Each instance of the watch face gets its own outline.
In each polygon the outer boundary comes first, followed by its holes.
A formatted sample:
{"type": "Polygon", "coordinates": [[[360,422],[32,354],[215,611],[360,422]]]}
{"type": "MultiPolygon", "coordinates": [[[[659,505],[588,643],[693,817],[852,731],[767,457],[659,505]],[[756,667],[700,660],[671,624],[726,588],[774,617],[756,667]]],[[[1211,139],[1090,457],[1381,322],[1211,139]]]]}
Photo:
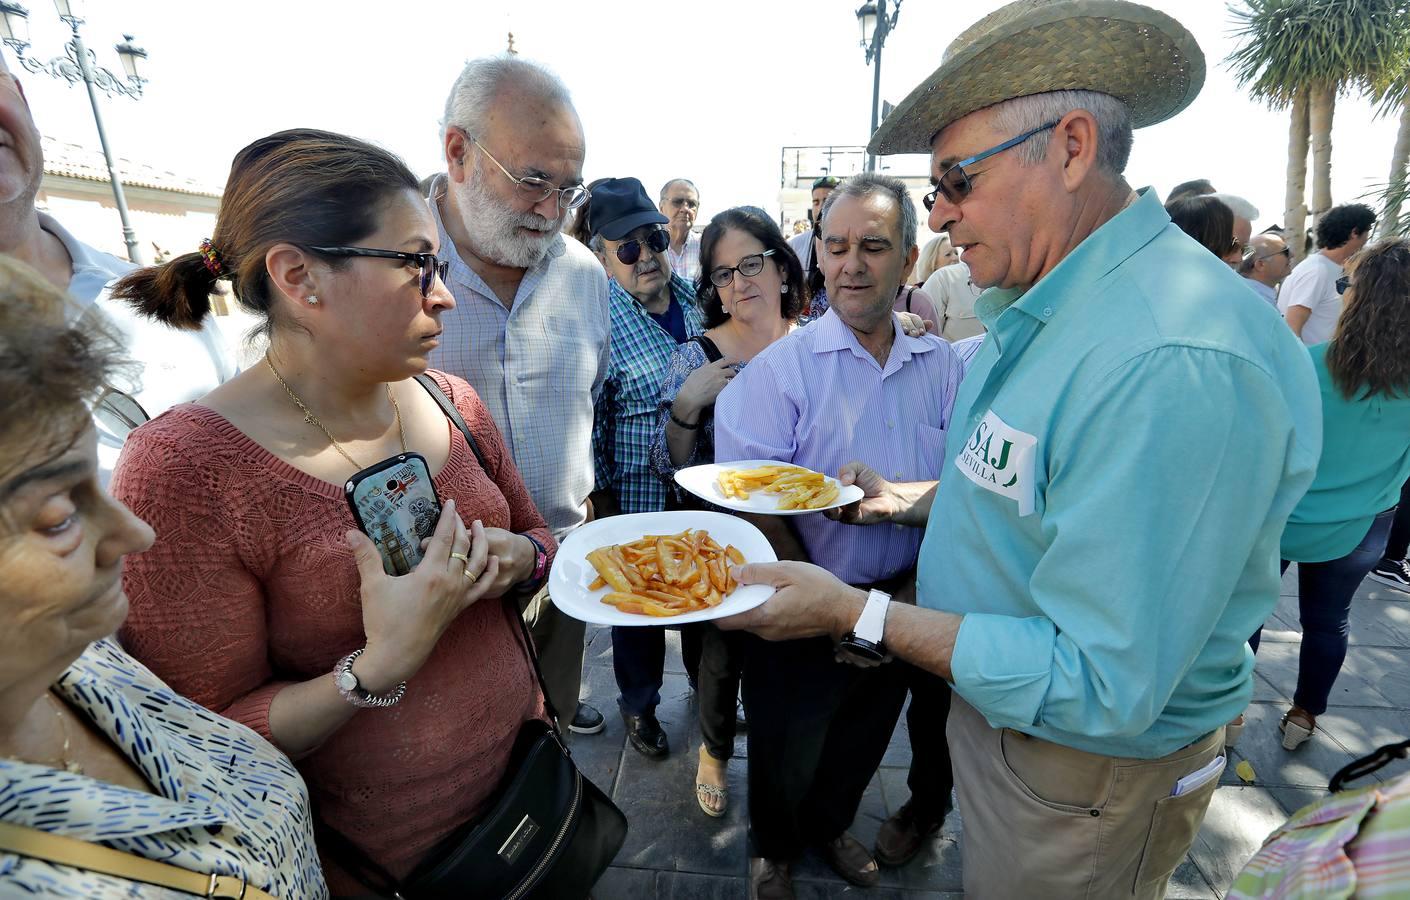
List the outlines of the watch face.
{"type": "Polygon", "coordinates": [[[346,692],[355,691],[359,685],[357,678],[349,669],[336,674],[336,684],[339,689],[346,692]]]}
{"type": "Polygon", "coordinates": [[[886,651],[881,645],[859,638],[853,633],[848,633],[839,644],[840,648],[856,657],[877,662],[883,662],[886,657],[886,651]]]}

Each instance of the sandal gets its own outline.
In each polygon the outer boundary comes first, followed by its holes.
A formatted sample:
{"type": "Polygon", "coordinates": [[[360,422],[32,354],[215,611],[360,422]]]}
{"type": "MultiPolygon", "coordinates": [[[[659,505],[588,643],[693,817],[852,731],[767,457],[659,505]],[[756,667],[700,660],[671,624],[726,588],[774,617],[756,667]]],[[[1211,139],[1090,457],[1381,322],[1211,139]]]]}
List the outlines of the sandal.
{"type": "Polygon", "coordinates": [[[1315,731],[1315,717],[1298,707],[1294,706],[1282,718],[1279,728],[1283,735],[1282,746],[1287,750],[1295,750],[1302,744],[1309,740],[1315,731]]]}
{"type": "MultiPolygon", "coordinates": [[[[725,814],[728,804],[728,788],[721,784],[713,784],[700,781],[698,773],[695,788],[695,795],[699,806],[706,815],[718,818],[725,814]],[[710,800],[715,801],[718,805],[712,806],[710,800]]],[[[710,757],[707,750],[702,746],[699,751],[700,757],[700,766],[702,770],[707,759],[720,764],[721,777],[723,781],[725,764],[710,757]]]]}

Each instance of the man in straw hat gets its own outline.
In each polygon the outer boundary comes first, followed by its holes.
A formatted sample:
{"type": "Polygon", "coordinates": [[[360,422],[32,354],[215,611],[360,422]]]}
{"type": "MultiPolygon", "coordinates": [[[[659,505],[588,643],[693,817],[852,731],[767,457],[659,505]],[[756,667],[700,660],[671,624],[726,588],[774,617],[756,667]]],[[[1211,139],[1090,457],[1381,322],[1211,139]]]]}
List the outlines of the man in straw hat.
{"type": "Polygon", "coordinates": [[[932,230],[948,232],[985,293],[975,307],[988,333],[959,392],[939,483],[896,484],[855,463],[842,470],[867,496],[839,515],[848,521],[928,526],[919,561],[918,606],[905,606],[843,586],[820,569],[793,562],[745,566],[740,577],[778,588],[769,603],[722,623],[775,639],[830,634],[844,653],[889,653],[948,678],[956,691],[947,729],[964,828],[965,891],[972,897],[1158,897],[1195,837],[1223,767],[1224,728],[1251,700],[1253,659],[1245,640],[1277,603],[1279,538],[1288,514],[1312,478],[1322,444],[1311,362],[1265,304],[1250,302],[1239,276],[1172,225],[1153,190],[1132,191],[1122,177],[1135,128],[1162,122],[1190,104],[1203,82],[1204,60],[1191,34],[1167,15],[1121,0],[1021,0],[985,17],[950,46],[939,69],[904,101],[870,140],[872,153],[930,152],[935,190],[927,199],[932,230]]]}

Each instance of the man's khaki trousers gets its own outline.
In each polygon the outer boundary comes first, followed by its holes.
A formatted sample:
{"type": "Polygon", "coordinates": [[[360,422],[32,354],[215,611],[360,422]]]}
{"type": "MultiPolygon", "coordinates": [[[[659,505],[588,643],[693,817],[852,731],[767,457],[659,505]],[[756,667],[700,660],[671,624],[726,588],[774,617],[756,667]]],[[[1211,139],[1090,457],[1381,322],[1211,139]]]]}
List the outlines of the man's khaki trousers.
{"type": "Polygon", "coordinates": [[[1219,779],[1215,778],[1193,791],[1172,797],[1177,781],[1203,767],[1223,752],[1223,728],[1163,758],[1147,760],[1103,756],[1069,748],[1007,729],[995,729],[956,692],[947,730],[963,825],[962,856],[965,893],[971,900],[1153,898],[1164,898],[1168,880],[1193,843],[1219,779]]]}
{"type": "Polygon", "coordinates": [[[565,730],[572,721],[577,709],[584,652],[585,623],[561,612],[551,601],[546,583],[523,607],[522,614],[533,638],[538,655],[540,667],[548,690],[548,699],[560,717],[562,726],[565,730]]]}

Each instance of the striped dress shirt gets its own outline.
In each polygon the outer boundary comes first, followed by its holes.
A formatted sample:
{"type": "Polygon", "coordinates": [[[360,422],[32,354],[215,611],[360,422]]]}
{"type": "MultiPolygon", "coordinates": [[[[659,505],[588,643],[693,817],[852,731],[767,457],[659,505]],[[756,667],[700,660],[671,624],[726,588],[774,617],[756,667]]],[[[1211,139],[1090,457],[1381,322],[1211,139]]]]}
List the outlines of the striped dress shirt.
{"type": "Polygon", "coordinates": [[[686,241],[678,254],[672,246],[668,246],[667,251],[668,259],[672,273],[682,276],[688,282],[693,286],[698,281],[700,274],[700,251],[701,235],[693,230],[688,236],[686,241]]]}
{"type": "MultiPolygon", "coordinates": [[[[670,360],[679,345],[674,337],[648,314],[643,306],[614,279],[609,280],[612,340],[610,369],[597,405],[594,439],[597,488],[613,490],[622,513],[654,512],[664,510],[668,489],[651,471],[650,456],[662,383],[670,360]]],[[[671,276],[672,297],[682,310],[687,338],[702,334],[703,322],[691,284],[674,272],[671,276]]]]}
{"type": "MultiPolygon", "coordinates": [[[[935,336],[906,337],[897,324],[895,339],[884,368],[863,347],[835,311],[830,310],[818,320],[767,347],[720,393],[715,406],[715,462],[762,458],[792,463],[833,475],[848,461],[861,461],[893,481],[937,480],[941,472],[950,417],[963,370],[958,358],[946,342],[935,336]]],[[[791,520],[810,559],[850,584],[864,584],[892,578],[915,565],[923,531],[894,525],[861,527],[835,522],[815,513],[791,520]]]]}
{"type": "MultiPolygon", "coordinates": [[[[497,424],[528,491],[557,540],[585,521],[587,496],[593,489],[592,433],[595,397],[600,393],[611,355],[606,274],[592,253],[575,240],[559,236],[542,260],[527,270],[509,309],[463,260],[445,227],[436,201],[430,202],[440,236],[440,257],[450,263],[446,283],[457,304],[442,314],[443,342],[431,355],[432,367],[463,378],[473,386],[497,424]]],[[[444,176],[438,176],[431,189],[432,198],[444,193],[444,176]]]]}

